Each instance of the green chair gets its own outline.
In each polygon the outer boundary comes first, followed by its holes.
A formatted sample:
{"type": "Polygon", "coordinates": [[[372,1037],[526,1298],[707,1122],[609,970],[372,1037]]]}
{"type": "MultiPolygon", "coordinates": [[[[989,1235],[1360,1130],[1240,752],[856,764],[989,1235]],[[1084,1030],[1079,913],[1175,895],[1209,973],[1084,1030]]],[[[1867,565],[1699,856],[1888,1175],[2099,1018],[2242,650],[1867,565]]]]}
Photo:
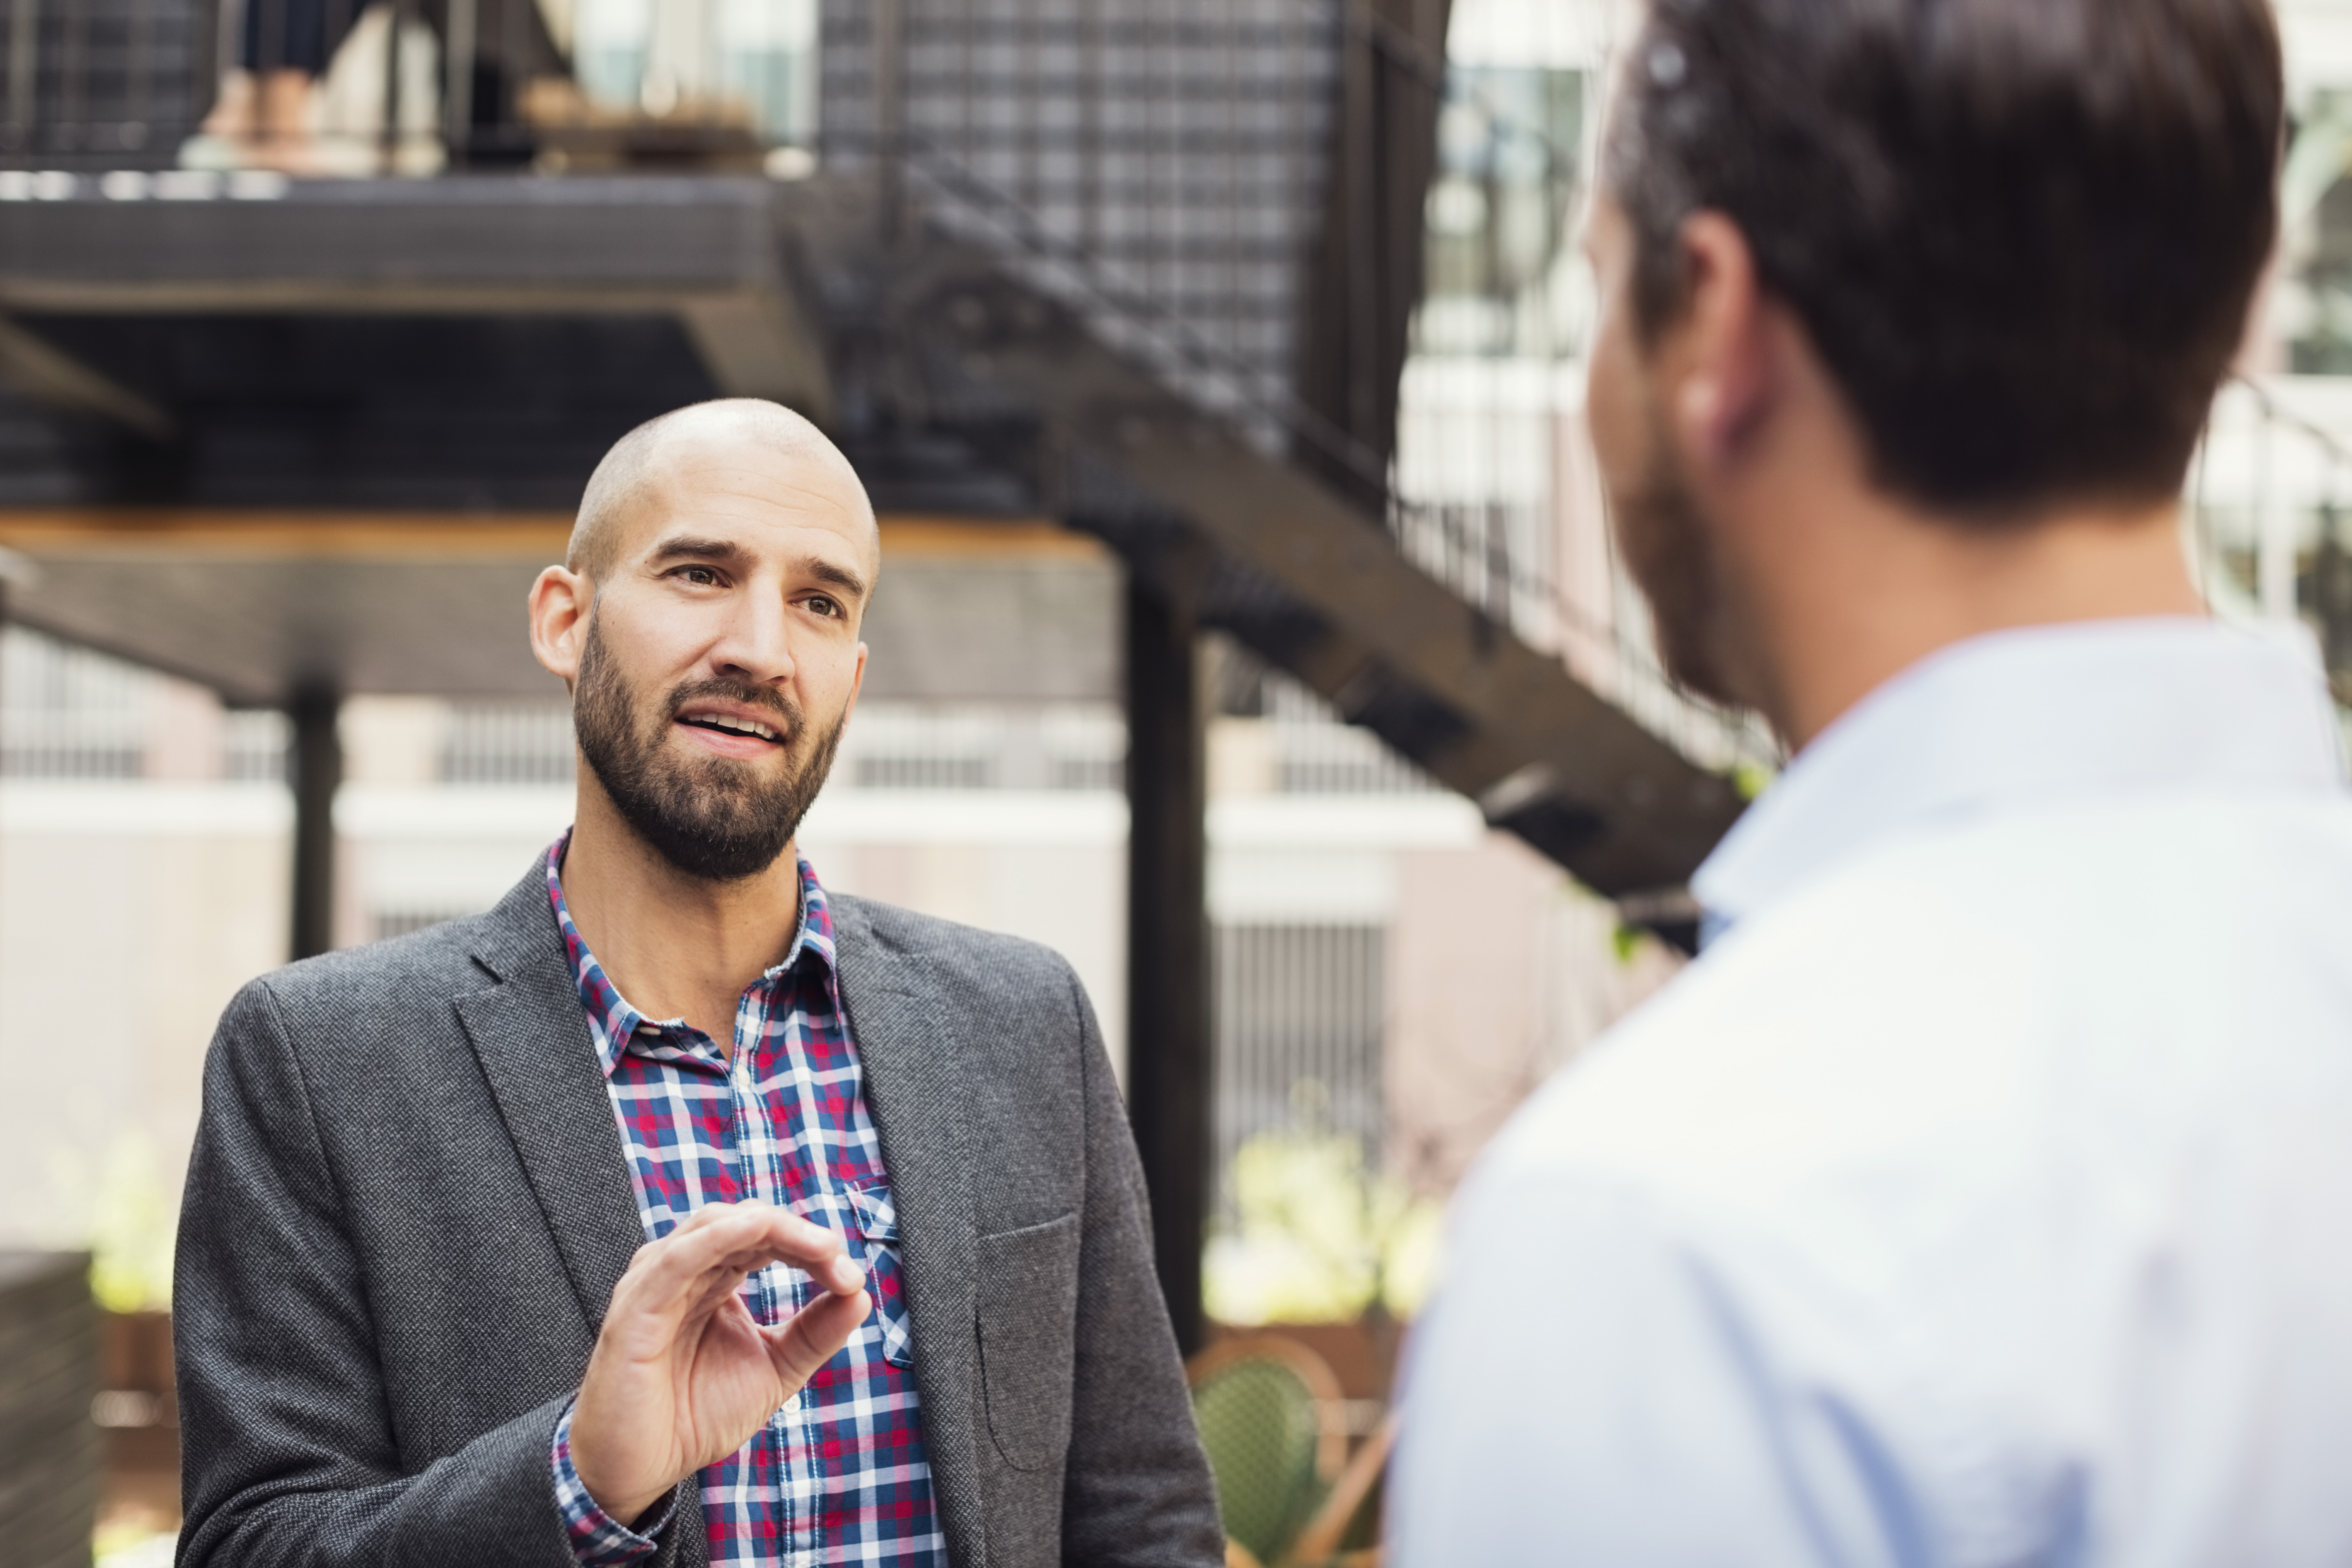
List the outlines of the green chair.
{"type": "Polygon", "coordinates": [[[1280,1563],[1328,1494],[1344,1459],[1346,1438],[1336,1419],[1341,1390],[1328,1365],[1309,1349],[1270,1333],[1223,1341],[1195,1356],[1188,1370],[1201,1436],[1214,1472],[1225,1533],[1260,1563],[1280,1563]]]}
{"type": "Polygon", "coordinates": [[[1399,1430],[1399,1415],[1392,1408],[1349,1460],[1310,1519],[1292,1542],[1286,1568],[1377,1568],[1381,1557],[1381,1542],[1385,1475],[1399,1430]]]}

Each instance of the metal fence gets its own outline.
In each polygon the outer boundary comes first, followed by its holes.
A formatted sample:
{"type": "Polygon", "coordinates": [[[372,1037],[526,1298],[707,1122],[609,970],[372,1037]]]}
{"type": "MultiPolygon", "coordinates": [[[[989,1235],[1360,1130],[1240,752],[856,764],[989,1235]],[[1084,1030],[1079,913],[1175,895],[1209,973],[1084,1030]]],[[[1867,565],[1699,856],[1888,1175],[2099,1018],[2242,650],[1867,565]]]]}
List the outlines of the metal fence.
{"type": "Polygon", "coordinates": [[[258,167],[320,175],[426,174],[446,167],[533,163],[545,170],[686,166],[800,172],[814,163],[818,0],[9,0],[0,27],[0,163],[23,169],[111,170],[258,167]]]}
{"type": "Polygon", "coordinates": [[[574,779],[574,739],[569,701],[527,703],[452,703],[444,710],[437,770],[440,782],[452,784],[527,785],[569,785],[574,779]]]}
{"type": "Polygon", "coordinates": [[[232,710],[223,716],[222,777],[232,782],[281,783],[287,780],[291,726],[284,714],[275,710],[232,710]]]}
{"type": "Polygon", "coordinates": [[[1661,668],[1646,606],[1617,555],[1583,426],[1583,378],[1592,306],[1590,270],[1573,239],[1586,197],[1613,50],[1605,31],[1578,65],[1454,59],[1444,67],[1437,172],[1424,212],[1426,289],[1412,320],[1412,353],[1403,377],[1387,523],[1408,559],[1532,645],[1559,656],[1580,679],[1702,765],[1722,771],[1778,765],[1778,743],[1752,717],[1719,710],[1684,693],[1661,668]]]}
{"type": "Polygon", "coordinates": [[[1384,1120],[1381,1050],[1385,1005],[1386,931],[1379,926],[1347,924],[1232,924],[1216,928],[1213,946],[1215,1164],[1219,1209],[1230,1209],[1233,1159],[1243,1144],[1264,1133],[1288,1131],[1348,1135],[1363,1141],[1368,1165],[1377,1164],[1384,1120]]]}
{"type": "MultiPolygon", "coordinates": [[[[1059,704],[1027,708],[978,705],[864,704],[845,737],[835,784],[865,789],[1118,791],[1124,788],[1126,731],[1123,718],[1109,705],[1059,704]]],[[[1265,724],[1272,768],[1264,788],[1289,795],[1373,795],[1425,793],[1439,787],[1367,731],[1347,724],[1318,695],[1279,672],[1253,666],[1247,696],[1227,711],[1265,724]]]]}
{"type": "Polygon", "coordinates": [[[212,5],[189,0],[9,0],[0,29],[0,163],[17,167],[169,168],[211,104],[217,28],[212,5]]]}
{"type": "Polygon", "coordinates": [[[2338,706],[2352,714],[2352,446],[2332,432],[2352,427],[2352,380],[2236,380],[2217,399],[2191,472],[2186,519],[2189,552],[2206,600],[2226,616],[2305,629],[2317,644],[2338,706]]]}
{"type": "Polygon", "coordinates": [[[150,777],[278,783],[286,779],[287,721],[271,710],[232,710],[213,713],[199,694],[194,727],[180,726],[171,716],[167,680],[148,669],[15,625],[0,633],[0,777],[32,780],[128,780],[150,777]]]}
{"type": "Polygon", "coordinates": [[[154,679],[135,667],[13,626],[0,636],[0,776],[30,779],[132,779],[146,773],[154,679]]]}

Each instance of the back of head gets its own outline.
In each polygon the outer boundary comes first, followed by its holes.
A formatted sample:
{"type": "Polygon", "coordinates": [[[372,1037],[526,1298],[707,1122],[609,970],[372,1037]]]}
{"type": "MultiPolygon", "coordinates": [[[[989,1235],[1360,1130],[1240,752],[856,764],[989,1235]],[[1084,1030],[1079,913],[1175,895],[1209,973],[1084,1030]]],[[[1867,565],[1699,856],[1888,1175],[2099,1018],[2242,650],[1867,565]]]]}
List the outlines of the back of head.
{"type": "Polygon", "coordinates": [[[1875,482],[1912,501],[1958,515],[2000,519],[2068,501],[2154,502],[2178,493],[2212,396],[2240,342],[2250,301],[2273,241],[2284,92],[2276,26],[2265,0],[1656,0],[1631,57],[1608,151],[1607,182],[1636,233],[1638,310],[1645,331],[1672,320],[1683,298],[1678,226],[1699,209],[1724,213],[1746,234],[1764,286],[1801,317],[1868,441],[1875,482]]]}

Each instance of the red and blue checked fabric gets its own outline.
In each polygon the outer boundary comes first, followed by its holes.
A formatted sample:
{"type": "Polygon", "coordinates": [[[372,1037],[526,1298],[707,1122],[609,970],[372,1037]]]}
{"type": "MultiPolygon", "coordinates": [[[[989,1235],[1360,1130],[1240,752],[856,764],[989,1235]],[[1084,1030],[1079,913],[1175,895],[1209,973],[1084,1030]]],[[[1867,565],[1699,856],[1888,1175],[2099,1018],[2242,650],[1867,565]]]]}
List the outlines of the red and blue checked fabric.
{"type": "MultiPolygon", "coordinates": [[[[736,1008],[732,1064],[708,1036],[678,1020],[649,1021],[622,997],[575,929],[559,879],[568,833],[548,853],[547,886],[614,1109],[646,1233],[652,1241],[702,1205],[760,1198],[836,1230],[866,1269],[876,1311],[845,1347],[737,1453],[700,1472],[700,1497],[713,1568],[813,1568],[821,1564],[940,1565],[945,1562],[912,1367],[913,1347],[901,1287],[897,1216],[835,978],[834,937],[824,892],[807,862],[800,862],[802,921],[786,958],[744,992],[736,1008]]],[[[552,1456],[557,1497],[579,1563],[596,1568],[650,1556],[663,1521],[640,1534],[604,1514],[581,1485],[570,1460],[570,1413],[559,1424],[552,1456]]],[[[780,1323],[811,1297],[806,1276],[780,1263],[748,1279],[743,1297],[759,1322],[780,1323]]]]}

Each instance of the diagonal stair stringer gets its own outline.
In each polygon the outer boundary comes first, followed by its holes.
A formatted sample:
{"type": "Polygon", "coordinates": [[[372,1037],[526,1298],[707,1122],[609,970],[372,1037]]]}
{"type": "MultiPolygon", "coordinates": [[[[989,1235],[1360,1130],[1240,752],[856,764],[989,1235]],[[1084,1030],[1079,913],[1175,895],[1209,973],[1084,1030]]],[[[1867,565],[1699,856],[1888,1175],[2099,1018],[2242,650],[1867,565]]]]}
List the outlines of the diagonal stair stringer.
{"type": "Polygon", "coordinates": [[[1611,898],[1652,900],[1678,891],[1743,808],[1731,781],[1701,768],[1576,679],[1559,658],[1535,648],[1410,563],[1378,521],[1167,387],[1149,367],[1104,344],[1077,316],[969,246],[936,245],[898,279],[890,313],[904,339],[951,355],[965,374],[1034,405],[1053,443],[1087,452],[1178,515],[1217,563],[1270,587],[1278,613],[1228,627],[1255,650],[1307,683],[1444,784],[1478,801],[1491,823],[1514,831],[1594,890],[1611,898]]]}

